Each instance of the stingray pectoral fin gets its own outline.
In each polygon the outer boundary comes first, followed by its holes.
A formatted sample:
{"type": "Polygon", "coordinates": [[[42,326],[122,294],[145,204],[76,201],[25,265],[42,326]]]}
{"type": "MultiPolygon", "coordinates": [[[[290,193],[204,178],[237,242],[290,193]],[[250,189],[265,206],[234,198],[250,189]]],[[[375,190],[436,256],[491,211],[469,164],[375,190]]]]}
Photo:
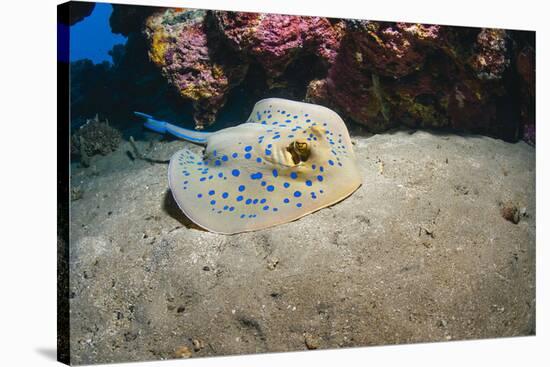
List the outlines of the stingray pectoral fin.
{"type": "Polygon", "coordinates": [[[162,134],[169,133],[174,136],[194,143],[200,144],[204,144],[207,142],[207,138],[211,135],[211,133],[195,131],[183,128],[167,122],[155,119],[150,115],[140,112],[134,112],[135,115],[142,117],[146,119],[144,126],[149,129],[162,134]]]}

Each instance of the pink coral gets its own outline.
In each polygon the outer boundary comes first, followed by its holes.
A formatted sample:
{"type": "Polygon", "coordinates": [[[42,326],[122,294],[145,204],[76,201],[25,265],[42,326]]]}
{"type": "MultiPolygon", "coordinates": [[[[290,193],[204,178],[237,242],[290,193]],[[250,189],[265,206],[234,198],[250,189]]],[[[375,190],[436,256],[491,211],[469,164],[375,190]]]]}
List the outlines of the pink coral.
{"type": "Polygon", "coordinates": [[[475,47],[476,53],[471,57],[470,64],[475,71],[480,79],[496,79],[501,78],[504,72],[510,64],[510,62],[507,51],[506,42],[507,32],[502,29],[482,29],[478,34],[475,47]]]}
{"type": "Polygon", "coordinates": [[[336,56],[341,36],[341,32],[325,18],[270,14],[238,13],[218,11],[215,16],[219,28],[231,46],[240,52],[248,55],[260,63],[270,78],[279,77],[300,52],[311,52],[323,59],[328,64],[332,63],[336,56]]]}
{"type": "Polygon", "coordinates": [[[175,86],[182,96],[194,102],[196,128],[201,128],[213,122],[217,112],[224,104],[232,81],[239,80],[244,76],[246,65],[236,68],[214,60],[211,55],[213,45],[209,43],[205,23],[206,12],[199,10],[185,10],[169,9],[150,16],[146,23],[146,33],[151,45],[149,51],[150,59],[161,68],[163,74],[170,83],[175,86]]]}
{"type": "Polygon", "coordinates": [[[517,55],[515,75],[510,74],[511,52],[508,46],[511,33],[503,30],[445,26],[411,23],[376,22],[360,20],[344,20],[286,15],[193,10],[189,11],[164,10],[148,18],[146,32],[150,42],[149,53],[151,60],[160,67],[164,76],[185,98],[194,101],[196,126],[202,127],[211,123],[224,103],[231,88],[243,81],[249,66],[251,73],[246,83],[256,83],[252,94],[265,94],[264,86],[258,87],[258,78],[269,87],[285,86],[285,93],[292,95],[291,89],[309,83],[305,99],[337,109],[344,117],[366,126],[372,131],[381,131],[398,124],[414,127],[443,127],[488,134],[515,141],[520,135],[520,121],[525,125],[524,132],[534,131],[534,59],[528,48],[517,55]],[[516,96],[517,73],[523,97],[516,96]]]}

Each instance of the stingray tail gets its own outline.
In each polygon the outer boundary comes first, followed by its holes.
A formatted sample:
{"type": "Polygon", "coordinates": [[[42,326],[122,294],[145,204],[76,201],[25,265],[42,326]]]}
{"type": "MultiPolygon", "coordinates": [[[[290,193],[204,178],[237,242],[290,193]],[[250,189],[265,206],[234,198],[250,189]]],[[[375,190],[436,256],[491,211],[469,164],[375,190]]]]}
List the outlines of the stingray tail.
{"type": "Polygon", "coordinates": [[[169,133],[177,137],[194,143],[201,144],[207,144],[207,139],[212,133],[205,132],[201,132],[183,128],[180,127],[167,122],[154,119],[152,116],[141,112],[134,112],[135,115],[142,117],[146,119],[144,126],[149,129],[162,134],[169,133]]]}

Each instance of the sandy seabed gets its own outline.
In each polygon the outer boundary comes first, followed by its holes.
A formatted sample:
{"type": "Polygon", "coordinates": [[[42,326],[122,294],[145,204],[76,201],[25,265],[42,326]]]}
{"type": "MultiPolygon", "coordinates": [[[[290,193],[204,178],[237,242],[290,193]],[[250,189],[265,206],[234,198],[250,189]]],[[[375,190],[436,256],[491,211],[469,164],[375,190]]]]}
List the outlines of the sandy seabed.
{"type": "MultiPolygon", "coordinates": [[[[422,131],[401,131],[368,137],[352,136],[364,184],[346,200],[298,220],[265,230],[228,236],[210,233],[195,226],[180,212],[167,187],[167,165],[128,159],[128,143],[109,156],[93,158],[91,167],[82,169],[73,164],[72,181],[70,264],[70,338],[72,363],[83,364],[284,351],[529,335],[535,334],[535,149],[523,142],[512,144],[486,137],[439,134],[422,131]]],[[[155,140],[150,156],[164,160],[189,142],[155,140]]],[[[152,147],[144,141],[137,143],[145,151],[152,147]]]]}

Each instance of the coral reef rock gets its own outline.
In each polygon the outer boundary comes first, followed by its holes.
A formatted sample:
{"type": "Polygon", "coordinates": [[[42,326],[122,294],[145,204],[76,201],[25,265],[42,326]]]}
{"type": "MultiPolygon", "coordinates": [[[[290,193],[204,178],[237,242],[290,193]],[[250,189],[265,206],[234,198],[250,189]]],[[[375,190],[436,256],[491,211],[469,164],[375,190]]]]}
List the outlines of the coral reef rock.
{"type": "Polygon", "coordinates": [[[161,69],[162,73],[171,85],[177,88],[181,96],[193,101],[195,110],[194,117],[196,124],[196,128],[200,129],[212,123],[215,119],[217,111],[224,105],[228,92],[232,85],[239,83],[245,77],[247,65],[239,62],[237,58],[221,57],[216,53],[218,42],[214,39],[209,39],[207,32],[206,18],[207,12],[202,10],[166,9],[158,12],[147,18],[145,32],[150,43],[149,54],[150,59],[161,69]]]}
{"type": "Polygon", "coordinates": [[[95,119],[89,120],[74,133],[71,137],[71,153],[73,154],[80,155],[82,166],[89,166],[89,157],[97,154],[106,155],[116,150],[121,142],[121,135],[119,131],[109,125],[108,121],[100,121],[98,116],[96,115],[95,119]]]}
{"type": "Polygon", "coordinates": [[[239,52],[256,61],[263,67],[270,81],[279,77],[284,73],[289,64],[299,56],[309,53],[320,57],[327,65],[333,62],[337,54],[342,33],[337,25],[333,26],[327,18],[271,14],[247,13],[216,11],[213,15],[217,27],[232,48],[239,52]]]}
{"type": "Polygon", "coordinates": [[[528,143],[534,146],[536,141],[535,130],[535,54],[534,47],[530,45],[526,45],[519,53],[517,56],[516,62],[520,80],[521,108],[521,119],[523,126],[523,139],[528,143]]]}
{"type": "Polygon", "coordinates": [[[128,36],[127,44],[112,49],[113,64],[96,64],[83,60],[71,64],[71,114],[74,121],[85,121],[97,113],[108,117],[116,124],[120,121],[134,121],[128,114],[134,110],[141,110],[166,120],[181,123],[191,119],[181,117],[192,115],[195,127],[201,130],[220,120],[215,130],[225,124],[241,121],[241,112],[250,108],[256,100],[268,97],[280,97],[322,104],[339,112],[348,124],[359,124],[371,132],[380,132],[400,125],[412,128],[433,128],[486,135],[512,141],[522,140],[535,144],[535,47],[534,32],[485,28],[461,27],[411,23],[335,19],[287,15],[116,5],[110,19],[112,31],[128,36]],[[228,115],[232,121],[225,121],[220,116],[228,115]]]}
{"type": "Polygon", "coordinates": [[[146,6],[132,5],[116,4],[112,4],[113,10],[109,19],[109,22],[112,32],[126,36],[128,36],[134,32],[140,32],[147,17],[161,8],[146,6]]]}
{"type": "Polygon", "coordinates": [[[312,102],[324,104],[338,110],[346,117],[376,132],[385,130],[399,124],[417,128],[444,128],[479,133],[497,137],[510,141],[517,141],[521,136],[519,96],[516,89],[517,72],[511,69],[510,50],[507,45],[510,37],[509,31],[497,29],[483,29],[400,23],[386,23],[363,21],[349,21],[338,54],[325,79],[313,81],[308,88],[307,99],[312,102]]]}
{"type": "Polygon", "coordinates": [[[70,6],[69,23],[71,26],[81,21],[92,13],[95,7],[95,3],[81,2],[71,2],[70,6]]]}

